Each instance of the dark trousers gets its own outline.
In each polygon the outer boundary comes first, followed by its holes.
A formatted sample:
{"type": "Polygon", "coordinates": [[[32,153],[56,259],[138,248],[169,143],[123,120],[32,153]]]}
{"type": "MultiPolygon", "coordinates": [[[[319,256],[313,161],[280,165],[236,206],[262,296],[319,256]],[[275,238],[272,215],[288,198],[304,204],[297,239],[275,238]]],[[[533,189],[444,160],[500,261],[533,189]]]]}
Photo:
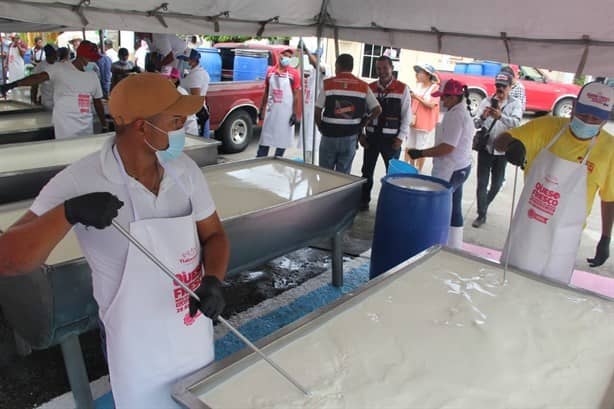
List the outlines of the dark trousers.
{"type": "MultiPolygon", "coordinates": [[[[269,150],[269,146],[259,145],[257,152],[257,157],[263,157],[268,156],[269,150]]],[[[279,157],[283,157],[285,150],[284,148],[276,148],[275,152],[275,156],[279,157]]]]}
{"type": "Polygon", "coordinates": [[[384,161],[385,166],[387,171],[391,159],[399,159],[401,149],[395,149],[392,147],[395,138],[386,138],[375,136],[366,138],[368,146],[364,149],[362,170],[362,177],[368,180],[362,187],[362,204],[369,204],[371,197],[371,192],[373,185],[373,177],[378,158],[380,154],[384,161]]]}
{"type": "Polygon", "coordinates": [[[507,161],[504,155],[493,155],[485,151],[478,152],[477,177],[477,206],[478,216],[482,217],[486,217],[488,207],[500,190],[505,177],[505,172],[507,161]],[[490,180],[490,189],[489,187],[490,180]]]}
{"type": "Polygon", "coordinates": [[[463,185],[469,176],[471,169],[471,164],[468,167],[454,171],[450,179],[450,183],[453,189],[451,223],[449,224],[453,227],[462,227],[464,222],[462,211],[462,205],[463,185]]]}

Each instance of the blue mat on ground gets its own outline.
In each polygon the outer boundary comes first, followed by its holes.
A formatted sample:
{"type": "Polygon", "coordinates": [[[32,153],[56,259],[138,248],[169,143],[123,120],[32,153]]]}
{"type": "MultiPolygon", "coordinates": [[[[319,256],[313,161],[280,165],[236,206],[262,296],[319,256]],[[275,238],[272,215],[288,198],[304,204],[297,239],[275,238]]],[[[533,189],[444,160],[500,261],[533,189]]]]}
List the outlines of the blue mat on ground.
{"type": "MultiPolygon", "coordinates": [[[[238,330],[251,341],[255,342],[314,311],[325,306],[367,282],[369,278],[369,263],[366,263],[344,274],[344,284],[340,289],[328,284],[299,297],[287,305],[279,308],[261,317],[254,319],[239,327],[238,330]]],[[[233,333],[229,333],[215,342],[215,360],[218,361],[246,347],[233,333]]],[[[114,409],[111,391],[96,400],[95,405],[96,409],[114,409]]]]}
{"type": "MultiPolygon", "coordinates": [[[[325,285],[311,292],[299,297],[289,304],[256,319],[250,321],[238,328],[243,335],[253,342],[269,335],[279,329],[328,304],[368,281],[369,275],[369,264],[367,263],[344,274],[344,285],[340,288],[333,287],[331,284],[325,285]]],[[[233,333],[229,333],[215,342],[215,360],[220,360],[246,347],[233,333]]]]}

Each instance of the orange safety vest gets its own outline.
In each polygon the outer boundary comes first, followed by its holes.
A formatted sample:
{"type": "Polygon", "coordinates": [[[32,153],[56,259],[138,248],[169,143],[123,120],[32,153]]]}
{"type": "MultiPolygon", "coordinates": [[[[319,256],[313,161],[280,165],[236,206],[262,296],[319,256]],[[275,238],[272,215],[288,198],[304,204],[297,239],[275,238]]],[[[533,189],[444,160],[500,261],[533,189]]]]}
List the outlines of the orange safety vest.
{"type": "Polygon", "coordinates": [[[340,137],[353,135],[357,135],[361,129],[361,124],[364,116],[367,111],[367,106],[366,99],[369,88],[367,83],[359,79],[350,73],[345,72],[339,74],[335,77],[324,80],[325,105],[322,116],[321,132],[324,136],[333,137],[340,137]]]}
{"type": "Polygon", "coordinates": [[[366,127],[367,136],[376,135],[386,137],[394,137],[398,135],[400,130],[402,114],[409,114],[402,112],[402,101],[406,86],[403,82],[393,79],[385,89],[381,87],[379,81],[375,81],[369,85],[371,89],[376,96],[382,108],[382,112],[379,117],[374,119],[370,125],[366,127]]]}

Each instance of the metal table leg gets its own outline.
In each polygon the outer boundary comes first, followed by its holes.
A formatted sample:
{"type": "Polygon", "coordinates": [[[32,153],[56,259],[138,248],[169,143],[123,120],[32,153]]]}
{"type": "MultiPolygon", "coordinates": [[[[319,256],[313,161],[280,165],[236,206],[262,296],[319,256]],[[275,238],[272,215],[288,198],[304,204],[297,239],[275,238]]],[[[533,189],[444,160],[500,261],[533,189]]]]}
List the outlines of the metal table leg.
{"type": "Polygon", "coordinates": [[[339,287],[343,286],[343,229],[335,233],[332,239],[332,286],[339,287]]]}
{"type": "Polygon", "coordinates": [[[94,404],[91,392],[87,373],[79,341],[78,335],[72,335],[60,344],[66,369],[77,409],[94,409],[94,404]]]}

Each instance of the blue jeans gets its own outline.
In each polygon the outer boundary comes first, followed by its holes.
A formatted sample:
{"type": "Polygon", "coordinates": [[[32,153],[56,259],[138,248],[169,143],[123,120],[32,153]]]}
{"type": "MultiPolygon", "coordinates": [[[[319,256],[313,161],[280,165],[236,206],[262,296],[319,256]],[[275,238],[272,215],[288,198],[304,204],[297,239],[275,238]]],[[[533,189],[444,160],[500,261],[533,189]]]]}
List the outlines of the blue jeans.
{"type": "Polygon", "coordinates": [[[332,137],[322,136],[319,148],[319,166],[329,169],[347,174],[350,173],[353,160],[356,152],[358,135],[350,135],[352,136],[336,137],[332,137]]]}
{"type": "MultiPolygon", "coordinates": [[[[263,145],[259,145],[257,153],[257,157],[264,157],[268,156],[269,151],[270,147],[268,146],[263,145]]],[[[276,148],[275,152],[275,156],[279,157],[283,156],[285,152],[285,148],[276,148]]]]}
{"type": "Polygon", "coordinates": [[[452,206],[451,227],[462,227],[464,222],[462,211],[462,203],[463,185],[470,173],[471,169],[471,164],[465,168],[455,171],[450,178],[450,183],[453,189],[452,206]]]}

